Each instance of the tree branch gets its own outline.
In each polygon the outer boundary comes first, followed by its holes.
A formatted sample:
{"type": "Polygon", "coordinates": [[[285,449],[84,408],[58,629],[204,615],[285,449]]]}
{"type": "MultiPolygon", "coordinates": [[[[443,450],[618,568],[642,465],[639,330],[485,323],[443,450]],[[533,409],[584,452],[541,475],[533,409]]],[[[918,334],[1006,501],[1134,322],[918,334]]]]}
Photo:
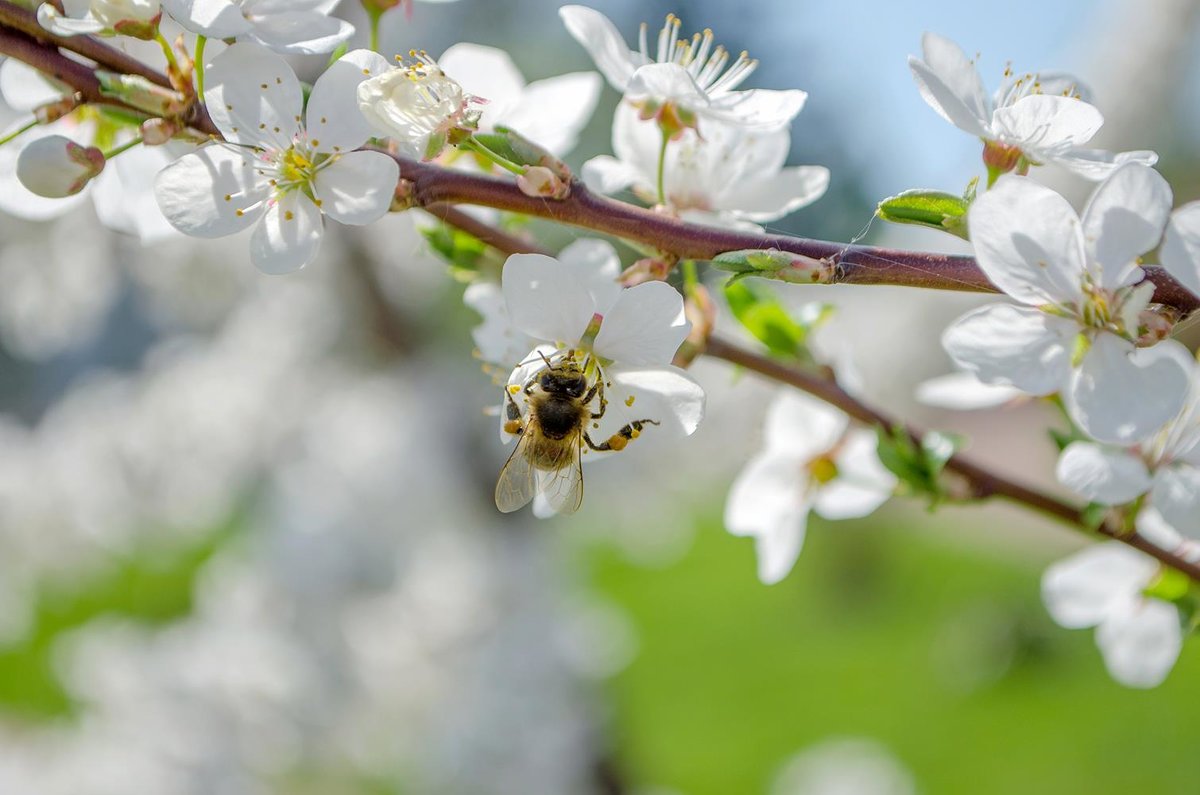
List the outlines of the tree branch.
{"type": "MultiPolygon", "coordinates": [[[[904,424],[870,407],[845,391],[834,381],[734,345],[718,338],[708,341],[706,354],[750,370],[770,379],[795,387],[837,407],[851,417],[867,425],[902,430],[918,443],[923,434],[920,430],[904,424]]],[[[1002,497],[1062,522],[1089,535],[1094,535],[1085,522],[1081,510],[1054,497],[1027,487],[996,474],[956,453],[948,460],[945,469],[960,476],[969,487],[971,499],[1002,497]]],[[[1122,533],[1104,524],[1097,530],[1100,534],[1127,544],[1200,582],[1200,566],[1153,544],[1135,532],[1122,533]]]]}

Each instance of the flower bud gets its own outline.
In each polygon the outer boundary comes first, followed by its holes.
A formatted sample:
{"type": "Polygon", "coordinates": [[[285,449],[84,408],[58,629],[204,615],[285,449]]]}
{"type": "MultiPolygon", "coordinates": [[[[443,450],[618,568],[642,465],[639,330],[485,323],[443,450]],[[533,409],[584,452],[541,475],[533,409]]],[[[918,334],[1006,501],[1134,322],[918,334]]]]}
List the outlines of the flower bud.
{"type": "Polygon", "coordinates": [[[101,93],[106,96],[116,98],[126,104],[156,116],[173,117],[181,115],[188,107],[188,100],[179,93],[153,83],[141,76],[116,73],[97,69],[96,75],[100,83],[101,93]]]}
{"type": "Polygon", "coordinates": [[[89,181],[103,171],[105,163],[104,155],[99,149],[78,144],[62,136],[52,135],[32,141],[23,149],[18,157],[16,171],[19,180],[31,192],[47,198],[63,198],[77,193],[83,189],[89,181]]]}
{"type": "Polygon", "coordinates": [[[1176,307],[1159,304],[1151,304],[1141,311],[1138,316],[1138,338],[1135,343],[1139,347],[1149,347],[1169,337],[1174,327],[1181,318],[1182,314],[1176,307]]]}
{"type": "Polygon", "coordinates": [[[47,125],[62,118],[75,110],[80,104],[80,95],[72,95],[40,106],[33,111],[35,118],[40,125],[47,125]]]}
{"type": "Polygon", "coordinates": [[[158,146],[166,143],[177,135],[183,128],[181,123],[172,119],[152,118],[143,122],[140,127],[143,143],[148,146],[158,146]]]}
{"type": "Polygon", "coordinates": [[[518,176],[516,181],[520,190],[527,195],[535,197],[555,199],[559,200],[567,198],[570,193],[570,184],[564,181],[548,168],[541,166],[531,166],[526,169],[525,173],[518,176]]]}
{"type": "Polygon", "coordinates": [[[828,284],[836,281],[837,265],[828,259],[816,259],[804,255],[773,249],[749,249],[722,253],[712,260],[712,264],[718,268],[742,276],[752,275],[797,284],[828,284]]]}
{"type": "Polygon", "coordinates": [[[638,260],[622,272],[618,278],[619,283],[625,287],[631,287],[649,281],[665,281],[677,260],[670,258],[662,258],[648,257],[638,260]]]}

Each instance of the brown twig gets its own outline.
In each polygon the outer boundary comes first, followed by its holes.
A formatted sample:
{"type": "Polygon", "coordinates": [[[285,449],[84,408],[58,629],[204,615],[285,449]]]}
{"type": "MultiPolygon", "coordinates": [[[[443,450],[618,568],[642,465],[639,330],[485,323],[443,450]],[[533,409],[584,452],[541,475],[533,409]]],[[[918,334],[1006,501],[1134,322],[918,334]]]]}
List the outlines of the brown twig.
{"type": "MultiPolygon", "coordinates": [[[[848,393],[833,380],[795,367],[737,346],[718,338],[708,340],[706,354],[750,370],[773,380],[795,387],[839,408],[852,418],[870,426],[881,426],[888,429],[901,429],[918,442],[923,433],[872,408],[848,393]]],[[[945,469],[960,476],[968,487],[972,499],[1003,497],[1067,524],[1080,531],[1091,534],[1080,509],[1058,499],[1005,478],[956,453],[946,463],[945,469]]],[[[1103,524],[1097,532],[1132,546],[1200,582],[1200,566],[1153,544],[1136,533],[1123,533],[1103,524]]]]}

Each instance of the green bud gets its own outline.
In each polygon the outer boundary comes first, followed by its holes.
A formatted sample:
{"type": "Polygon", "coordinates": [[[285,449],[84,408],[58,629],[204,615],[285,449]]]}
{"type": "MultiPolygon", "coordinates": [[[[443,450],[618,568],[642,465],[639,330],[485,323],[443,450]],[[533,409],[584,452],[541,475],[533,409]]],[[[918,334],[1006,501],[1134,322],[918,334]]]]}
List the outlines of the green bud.
{"type": "Polygon", "coordinates": [[[968,239],[966,216],[970,203],[969,198],[938,191],[914,189],[883,200],[877,207],[876,215],[886,221],[895,223],[919,225],[944,231],[964,239],[968,239]]]}
{"type": "Polygon", "coordinates": [[[99,69],[95,73],[100,83],[101,94],[118,99],[126,104],[158,117],[168,118],[180,116],[188,107],[188,101],[179,93],[150,82],[141,76],[115,73],[99,69]]]}
{"type": "Polygon", "coordinates": [[[797,284],[827,284],[835,282],[836,266],[830,262],[776,249],[749,249],[721,253],[710,262],[717,268],[735,274],[735,279],[752,275],[797,284]]]}

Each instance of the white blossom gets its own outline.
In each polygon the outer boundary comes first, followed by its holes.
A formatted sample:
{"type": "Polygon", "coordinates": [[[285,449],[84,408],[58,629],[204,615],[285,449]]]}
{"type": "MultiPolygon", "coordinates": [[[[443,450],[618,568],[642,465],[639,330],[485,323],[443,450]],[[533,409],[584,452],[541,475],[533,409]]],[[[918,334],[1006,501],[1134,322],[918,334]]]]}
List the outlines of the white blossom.
{"type": "Polygon", "coordinates": [[[1110,542],[1089,548],[1048,568],[1042,579],[1042,599],[1055,622],[1066,628],[1096,628],[1096,641],[1109,672],[1117,681],[1129,687],[1150,688],[1159,685],[1171,670],[1181,650],[1183,637],[1179,610],[1172,604],[1144,594],[1158,576],[1159,566],[1154,560],[1118,542],[1110,542]]]}
{"type": "Polygon", "coordinates": [[[1184,205],[1173,212],[1168,223],[1160,252],[1161,265],[1195,295],[1200,296],[1200,201],[1195,201],[1184,205]]]}
{"type": "Polygon", "coordinates": [[[1010,385],[1035,396],[1061,392],[1073,419],[1093,438],[1113,443],[1142,440],[1180,410],[1187,390],[1187,373],[1165,349],[1178,344],[1170,341],[1154,347],[1139,347],[1140,315],[1150,302],[1153,285],[1145,281],[1136,258],[1157,246],[1171,206],[1171,189],[1156,172],[1142,165],[1121,166],[1094,191],[1081,219],[1064,198],[1024,177],[1006,176],[973,203],[968,218],[978,263],[991,281],[1020,304],[990,304],[967,313],[944,332],[943,345],[957,364],[987,383],[1010,385]]]}
{"type": "Polygon", "coordinates": [[[923,99],[948,122],[985,142],[985,160],[1005,171],[1019,166],[1018,159],[1023,158],[1030,166],[1054,162],[1088,179],[1101,180],[1125,162],[1153,166],[1158,156],[1151,151],[1111,152],[1083,147],[1103,125],[1102,113],[1086,101],[1086,90],[1073,76],[1061,73],[1015,74],[1007,69],[1005,82],[989,99],[976,66],[957,44],[936,34],[926,32],[922,39],[923,59],[910,56],[908,62],[923,99]]]}
{"type": "Polygon", "coordinates": [[[350,38],[355,29],[350,23],[329,15],[339,0],[163,0],[163,8],[185,28],[194,33],[217,39],[237,38],[256,42],[276,52],[287,54],[328,53],[350,38]]]}
{"type": "Polygon", "coordinates": [[[570,5],[560,8],[560,15],[569,32],[587,51],[610,84],[624,95],[625,100],[651,113],[667,105],[699,117],[718,120],[759,131],[776,129],[787,124],[802,108],[807,95],[801,90],[736,90],[759,64],[743,52],[730,64],[731,54],[721,45],[714,46],[712,30],[695,34],[690,41],[680,40],[681,21],[669,14],[657,40],[657,49],[652,57],[648,46],[646,26],[642,26],[638,51],[630,50],[611,21],[598,11],[582,6],[570,5]]]}
{"type": "Polygon", "coordinates": [[[323,233],[323,215],[352,226],[379,220],[389,209],[399,175],[397,163],[384,153],[356,150],[371,134],[355,106],[354,90],[368,75],[381,73],[389,67],[381,55],[358,49],[337,60],[314,85],[302,124],[303,98],[299,81],[284,59],[255,44],[238,42],[216,57],[209,68],[206,101],[211,117],[226,138],[180,159],[161,172],[154,187],[157,200],[169,222],[188,235],[209,238],[226,236],[254,226],[250,241],[251,259],[263,272],[286,273],[303,267],[315,258],[323,233]]]}
{"type": "Polygon", "coordinates": [[[426,160],[436,157],[447,145],[449,133],[457,129],[472,129],[477,126],[479,111],[471,107],[479,101],[466,92],[459,83],[447,76],[438,64],[426,54],[413,52],[409,63],[374,74],[357,87],[357,102],[362,115],[377,134],[394,139],[403,154],[426,160]]]}
{"type": "Polygon", "coordinates": [[[1200,477],[1200,365],[1181,347],[1172,346],[1173,353],[1190,375],[1190,389],[1187,401],[1179,413],[1147,439],[1136,445],[1121,447],[1076,440],[1059,457],[1056,473],[1062,483],[1092,501],[1107,505],[1125,504],[1144,494],[1150,495],[1136,519],[1139,531],[1164,547],[1191,549],[1193,555],[1200,553],[1200,477]]]}
{"type": "MultiPolygon", "coordinates": [[[[829,170],[820,166],[784,167],[792,141],[787,128],[770,131],[748,130],[736,124],[715,121],[706,125],[701,133],[688,129],[667,147],[664,169],[664,191],[667,205],[687,220],[723,226],[746,226],[776,220],[822,197],[829,183],[829,170]]],[[[584,163],[582,175],[589,188],[611,194],[630,187],[646,203],[658,203],[657,178],[662,137],[657,126],[640,119],[635,108],[623,103],[616,111],[611,140],[616,157],[598,156],[584,163]]]]}
{"type": "Polygon", "coordinates": [[[971,372],[955,372],[928,379],[917,385],[915,392],[916,399],[924,404],[939,408],[962,411],[967,411],[993,408],[1014,402],[1026,395],[1023,391],[1009,385],[983,383],[971,372]]]}
{"type": "MultiPolygon", "coordinates": [[[[631,422],[649,419],[658,424],[646,427],[643,436],[681,438],[695,432],[704,412],[704,392],[689,374],[669,363],[691,327],[684,317],[682,296],[664,282],[649,282],[618,291],[614,299],[610,288],[599,288],[588,269],[539,254],[519,254],[508,257],[502,276],[502,288],[508,315],[513,327],[541,344],[515,365],[506,385],[523,418],[529,416],[523,389],[549,362],[552,367],[573,359],[584,370],[590,387],[600,385],[607,403],[604,411],[586,429],[596,442],[608,439],[631,422]]],[[[546,473],[538,482],[538,493],[550,501],[538,507],[539,516],[574,508],[560,501],[569,495],[547,492],[554,473],[546,473]]],[[[606,455],[584,447],[581,452],[584,463],[606,455]]],[[[597,393],[588,405],[599,414],[600,399],[597,393]]],[[[502,438],[512,438],[501,423],[502,438]]]]}
{"type": "Polygon", "coordinates": [[[448,48],[437,61],[442,70],[468,94],[487,99],[480,109],[479,128],[486,132],[498,126],[510,127],[551,152],[563,156],[575,147],[580,132],[591,116],[599,96],[601,78],[593,72],[576,72],[527,83],[506,52],[496,48],[460,42],[448,48]]]}
{"type": "Polygon", "coordinates": [[[732,484],[725,508],[725,525],[731,534],[755,537],[759,579],[770,585],[783,579],[792,568],[802,548],[810,511],[828,519],[858,518],[870,514],[890,497],[898,480],[878,461],[876,432],[850,426],[850,419],[836,407],[789,389],[780,393],[767,410],[763,449],[748,462],[732,484]]]}

